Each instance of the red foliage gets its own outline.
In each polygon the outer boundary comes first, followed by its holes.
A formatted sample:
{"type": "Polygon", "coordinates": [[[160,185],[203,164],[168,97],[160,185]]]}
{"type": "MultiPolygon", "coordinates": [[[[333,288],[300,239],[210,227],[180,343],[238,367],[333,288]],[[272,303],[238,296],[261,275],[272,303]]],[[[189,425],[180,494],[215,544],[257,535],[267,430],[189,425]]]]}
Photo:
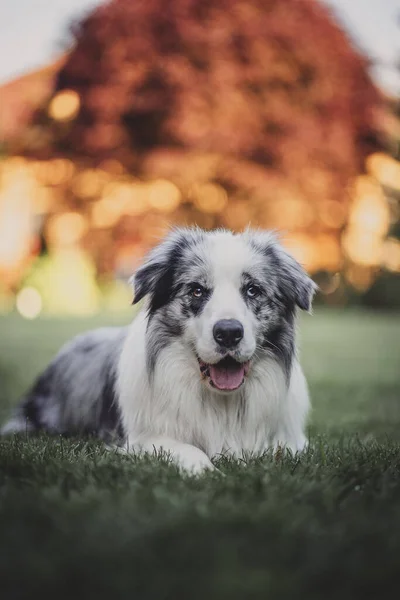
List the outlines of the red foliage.
{"type": "Polygon", "coordinates": [[[59,141],[63,148],[99,159],[108,156],[118,157],[140,174],[155,149],[168,148],[183,156],[193,152],[228,158],[234,168],[226,168],[219,179],[233,194],[240,192],[254,166],[260,166],[288,181],[304,196],[343,198],[343,190],[350,177],[362,167],[364,156],[377,145],[374,118],[378,95],[368,76],[366,60],[354,49],[327,9],[315,0],[114,0],[97,9],[75,28],[76,45],[58,76],[58,89],[71,88],[79,92],[82,104],[78,117],[59,141]],[[318,170],[324,173],[322,180],[309,175],[318,170]]]}

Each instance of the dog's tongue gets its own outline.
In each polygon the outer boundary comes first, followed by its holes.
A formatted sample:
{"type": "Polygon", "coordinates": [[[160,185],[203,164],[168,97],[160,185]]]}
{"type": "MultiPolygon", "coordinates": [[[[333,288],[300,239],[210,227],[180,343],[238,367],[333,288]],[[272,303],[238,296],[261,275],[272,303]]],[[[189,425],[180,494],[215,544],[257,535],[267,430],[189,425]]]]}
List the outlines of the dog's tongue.
{"type": "Polygon", "coordinates": [[[245,365],[238,363],[235,364],[225,365],[218,364],[212,365],[211,364],[209,370],[211,379],[213,383],[218,389],[225,390],[233,390],[239,387],[244,379],[245,371],[245,365]]]}

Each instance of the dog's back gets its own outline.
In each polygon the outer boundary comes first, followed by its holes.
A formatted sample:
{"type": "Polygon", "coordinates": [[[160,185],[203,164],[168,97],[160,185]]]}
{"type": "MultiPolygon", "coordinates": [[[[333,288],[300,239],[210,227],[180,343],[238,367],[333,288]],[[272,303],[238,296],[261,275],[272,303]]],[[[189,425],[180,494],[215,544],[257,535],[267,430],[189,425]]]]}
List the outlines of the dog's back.
{"type": "Polygon", "coordinates": [[[115,386],[117,362],[126,333],[125,328],[113,328],[109,327],[95,330],[78,336],[63,346],[59,352],[35,382],[33,386],[20,402],[13,416],[2,428],[2,434],[45,430],[49,432],[65,434],[95,434],[104,439],[122,437],[122,428],[120,420],[118,405],[115,401],[115,386]]]}

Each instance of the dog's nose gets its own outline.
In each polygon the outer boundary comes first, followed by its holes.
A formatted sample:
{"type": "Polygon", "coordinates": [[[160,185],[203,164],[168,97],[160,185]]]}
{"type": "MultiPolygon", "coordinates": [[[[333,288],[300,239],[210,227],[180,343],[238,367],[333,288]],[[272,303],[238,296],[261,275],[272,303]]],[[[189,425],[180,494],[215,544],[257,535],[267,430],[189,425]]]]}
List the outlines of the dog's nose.
{"type": "Polygon", "coordinates": [[[216,342],[221,346],[228,348],[232,348],[238,345],[238,344],[242,339],[244,335],[244,330],[242,324],[238,320],[232,319],[222,319],[217,322],[214,326],[213,331],[213,335],[216,342]]]}

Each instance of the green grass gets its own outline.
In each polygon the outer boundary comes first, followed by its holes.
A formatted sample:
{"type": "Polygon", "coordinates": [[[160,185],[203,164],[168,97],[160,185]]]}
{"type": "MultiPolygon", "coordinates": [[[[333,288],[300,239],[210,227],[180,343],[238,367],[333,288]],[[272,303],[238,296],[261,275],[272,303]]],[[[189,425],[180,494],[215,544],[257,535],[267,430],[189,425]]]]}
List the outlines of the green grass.
{"type": "MultiPolygon", "coordinates": [[[[302,361],[309,381],[314,407],[310,423],[311,447],[303,457],[253,459],[249,464],[224,460],[218,464],[226,477],[210,474],[197,479],[179,476],[175,468],[165,463],[110,454],[93,441],[40,438],[0,440],[0,596],[2,600],[42,597],[212,600],[265,599],[380,599],[397,595],[400,551],[400,316],[366,313],[317,311],[315,316],[301,319],[302,361]]],[[[79,331],[112,321],[105,316],[89,320],[42,320],[27,322],[13,316],[0,320],[0,419],[5,419],[11,406],[62,342],[79,331]]],[[[113,317],[115,322],[127,321],[127,317],[113,317]]]]}

